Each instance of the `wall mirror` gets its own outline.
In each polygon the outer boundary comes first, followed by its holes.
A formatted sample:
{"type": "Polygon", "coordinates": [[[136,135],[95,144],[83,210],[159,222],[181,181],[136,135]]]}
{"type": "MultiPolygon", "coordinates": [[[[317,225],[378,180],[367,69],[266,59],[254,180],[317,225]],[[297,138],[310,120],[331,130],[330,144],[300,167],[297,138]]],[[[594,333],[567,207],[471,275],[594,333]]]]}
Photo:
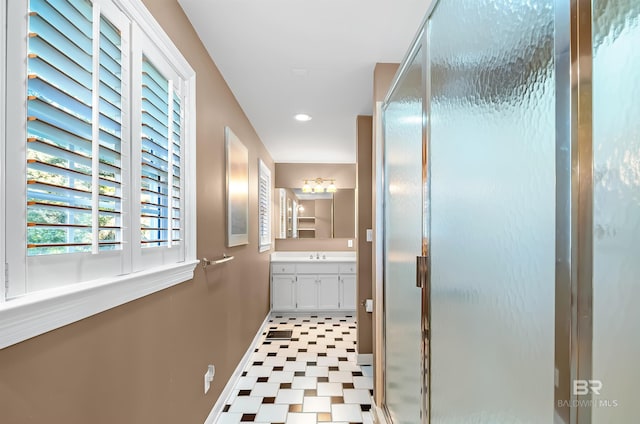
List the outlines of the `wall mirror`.
{"type": "Polygon", "coordinates": [[[355,238],[355,225],[356,219],[355,194],[356,172],[354,164],[279,163],[275,163],[275,205],[276,239],[304,239],[355,238]]]}
{"type": "Polygon", "coordinates": [[[319,239],[338,238],[355,238],[355,190],[346,188],[337,189],[335,193],[303,193],[301,188],[276,188],[276,194],[279,207],[277,220],[279,227],[277,231],[278,238],[315,238],[319,239]]]}

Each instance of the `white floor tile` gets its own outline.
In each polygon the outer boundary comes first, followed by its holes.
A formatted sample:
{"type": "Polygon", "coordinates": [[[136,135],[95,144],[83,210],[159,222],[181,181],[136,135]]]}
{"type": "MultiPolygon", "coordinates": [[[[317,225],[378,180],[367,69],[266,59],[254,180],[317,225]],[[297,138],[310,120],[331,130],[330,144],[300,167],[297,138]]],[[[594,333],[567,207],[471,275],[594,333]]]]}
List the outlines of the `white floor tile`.
{"type": "Polygon", "coordinates": [[[308,366],[306,370],[305,375],[311,377],[328,377],[328,367],[324,366],[308,366]]]}
{"type": "Polygon", "coordinates": [[[224,411],[220,416],[216,422],[216,424],[237,424],[241,421],[242,413],[232,413],[228,412],[224,413],[224,411]]]}
{"type": "Polygon", "coordinates": [[[269,377],[269,376],[272,371],[272,367],[270,366],[252,366],[248,369],[247,374],[248,376],[265,377],[269,377]]]}
{"type": "Polygon", "coordinates": [[[258,377],[252,376],[247,376],[243,377],[240,377],[234,388],[240,390],[248,390],[252,389],[254,385],[255,385],[258,377]]]}
{"type": "Polygon", "coordinates": [[[234,402],[231,405],[229,412],[236,412],[248,414],[252,414],[257,413],[262,403],[262,397],[242,396],[238,396],[234,402]]]}
{"type": "Polygon", "coordinates": [[[304,397],[303,406],[303,412],[318,412],[316,413],[325,412],[331,412],[331,397],[304,397]]]}
{"type": "Polygon", "coordinates": [[[372,404],[372,398],[368,389],[344,389],[343,391],[344,403],[349,404],[347,403],[362,404],[372,404]]]}
{"type": "Polygon", "coordinates": [[[277,394],[280,387],[280,383],[256,383],[252,391],[251,392],[251,396],[262,397],[275,397],[277,394]]]}
{"type": "Polygon", "coordinates": [[[267,357],[262,363],[266,366],[284,366],[286,362],[286,357],[282,356],[278,356],[274,357],[267,357]]]}
{"type": "Polygon", "coordinates": [[[317,365],[320,366],[338,366],[339,362],[337,357],[332,357],[326,356],[328,357],[318,357],[317,361],[317,365]]]}
{"type": "Polygon", "coordinates": [[[284,366],[284,371],[305,371],[306,369],[306,362],[296,361],[287,361],[284,366]]]}
{"type": "Polygon", "coordinates": [[[355,388],[358,389],[373,389],[373,381],[371,377],[353,377],[353,383],[355,388]]]}
{"type": "Polygon", "coordinates": [[[313,413],[288,413],[286,424],[317,424],[316,417],[317,419],[317,414],[313,413]]]}
{"type": "Polygon", "coordinates": [[[332,404],[332,419],[336,421],[357,422],[362,422],[362,413],[360,405],[354,404],[332,404]]]}
{"type": "Polygon", "coordinates": [[[275,401],[276,404],[302,404],[304,395],[304,390],[300,389],[280,389],[277,394],[275,401]]]}
{"type": "Polygon", "coordinates": [[[353,382],[354,377],[353,376],[351,372],[347,371],[329,371],[329,382],[333,382],[348,383],[353,382]]]}
{"type": "Polygon", "coordinates": [[[292,371],[274,371],[269,378],[268,382],[273,383],[291,383],[293,380],[294,372],[292,371]]]}
{"type": "Polygon", "coordinates": [[[256,417],[256,421],[259,422],[273,423],[276,422],[285,422],[287,417],[288,411],[288,405],[268,404],[263,404],[260,408],[256,417]]]}
{"type": "Polygon", "coordinates": [[[343,387],[342,383],[317,383],[317,396],[343,396],[343,387]]]}
{"type": "Polygon", "coordinates": [[[294,376],[292,384],[292,388],[295,389],[316,389],[317,379],[316,377],[296,377],[294,376]]]}
{"type": "Polygon", "coordinates": [[[361,370],[362,370],[364,376],[373,377],[373,366],[369,365],[365,366],[361,366],[361,370]]]}

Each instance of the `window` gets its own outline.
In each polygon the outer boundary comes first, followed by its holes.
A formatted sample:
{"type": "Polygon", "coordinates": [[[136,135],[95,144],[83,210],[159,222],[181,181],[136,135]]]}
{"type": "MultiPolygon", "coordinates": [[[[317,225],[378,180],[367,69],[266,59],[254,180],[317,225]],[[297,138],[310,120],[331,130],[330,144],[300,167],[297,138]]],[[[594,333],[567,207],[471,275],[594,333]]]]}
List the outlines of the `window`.
{"type": "Polygon", "coordinates": [[[271,177],[271,173],[269,169],[262,160],[259,160],[259,176],[258,181],[259,185],[258,190],[258,203],[259,211],[258,215],[259,223],[259,251],[263,252],[271,249],[271,206],[272,200],[271,177]]]}
{"type": "Polygon", "coordinates": [[[29,294],[52,288],[36,299],[49,299],[82,287],[86,302],[93,299],[88,287],[103,287],[114,282],[111,295],[119,300],[94,302],[101,310],[191,278],[195,264],[195,166],[191,166],[195,157],[195,73],[139,0],[2,0],[2,25],[8,32],[2,34],[2,60],[7,70],[1,100],[7,119],[2,136],[4,179],[2,183],[2,221],[7,249],[0,251],[7,266],[0,303],[0,319],[6,308],[32,301],[29,294]],[[115,287],[129,287],[116,293],[115,287]]]}

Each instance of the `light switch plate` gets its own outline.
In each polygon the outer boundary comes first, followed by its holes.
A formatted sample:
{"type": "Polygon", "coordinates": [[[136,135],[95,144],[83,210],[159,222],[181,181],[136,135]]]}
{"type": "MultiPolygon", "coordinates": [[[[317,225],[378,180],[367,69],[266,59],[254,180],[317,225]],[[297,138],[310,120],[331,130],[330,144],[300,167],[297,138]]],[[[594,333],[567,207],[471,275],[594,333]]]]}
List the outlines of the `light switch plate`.
{"type": "Polygon", "coordinates": [[[367,229],[366,232],[366,241],[368,242],[372,242],[373,240],[373,233],[372,229],[367,229]]]}
{"type": "Polygon", "coordinates": [[[348,246],[349,248],[353,248],[353,240],[349,239],[351,240],[348,240],[348,246]]]}

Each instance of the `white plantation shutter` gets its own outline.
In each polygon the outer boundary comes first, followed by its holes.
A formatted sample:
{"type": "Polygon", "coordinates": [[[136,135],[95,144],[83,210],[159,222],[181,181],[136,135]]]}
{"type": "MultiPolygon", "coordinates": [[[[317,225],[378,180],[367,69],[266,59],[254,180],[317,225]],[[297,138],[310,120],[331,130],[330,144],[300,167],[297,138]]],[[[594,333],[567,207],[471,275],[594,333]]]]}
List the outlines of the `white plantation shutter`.
{"type": "Polygon", "coordinates": [[[271,243],[271,174],[269,169],[262,160],[259,160],[258,193],[259,244],[259,251],[265,251],[270,249],[271,243]]]}
{"type": "Polygon", "coordinates": [[[119,31],[103,16],[98,23],[94,22],[92,4],[86,0],[49,2],[44,0],[31,0],[29,17],[27,140],[27,255],[39,255],[113,250],[121,248],[121,122],[121,43],[119,31]],[[100,50],[94,51],[94,25],[98,25],[100,50]]]}
{"type": "Polygon", "coordinates": [[[144,55],[142,60],[141,163],[141,243],[143,247],[175,246],[181,243],[181,218],[180,220],[182,183],[181,178],[181,141],[182,115],[180,95],[174,87],[174,82],[166,78],[153,64],[149,58],[144,55]]]}

